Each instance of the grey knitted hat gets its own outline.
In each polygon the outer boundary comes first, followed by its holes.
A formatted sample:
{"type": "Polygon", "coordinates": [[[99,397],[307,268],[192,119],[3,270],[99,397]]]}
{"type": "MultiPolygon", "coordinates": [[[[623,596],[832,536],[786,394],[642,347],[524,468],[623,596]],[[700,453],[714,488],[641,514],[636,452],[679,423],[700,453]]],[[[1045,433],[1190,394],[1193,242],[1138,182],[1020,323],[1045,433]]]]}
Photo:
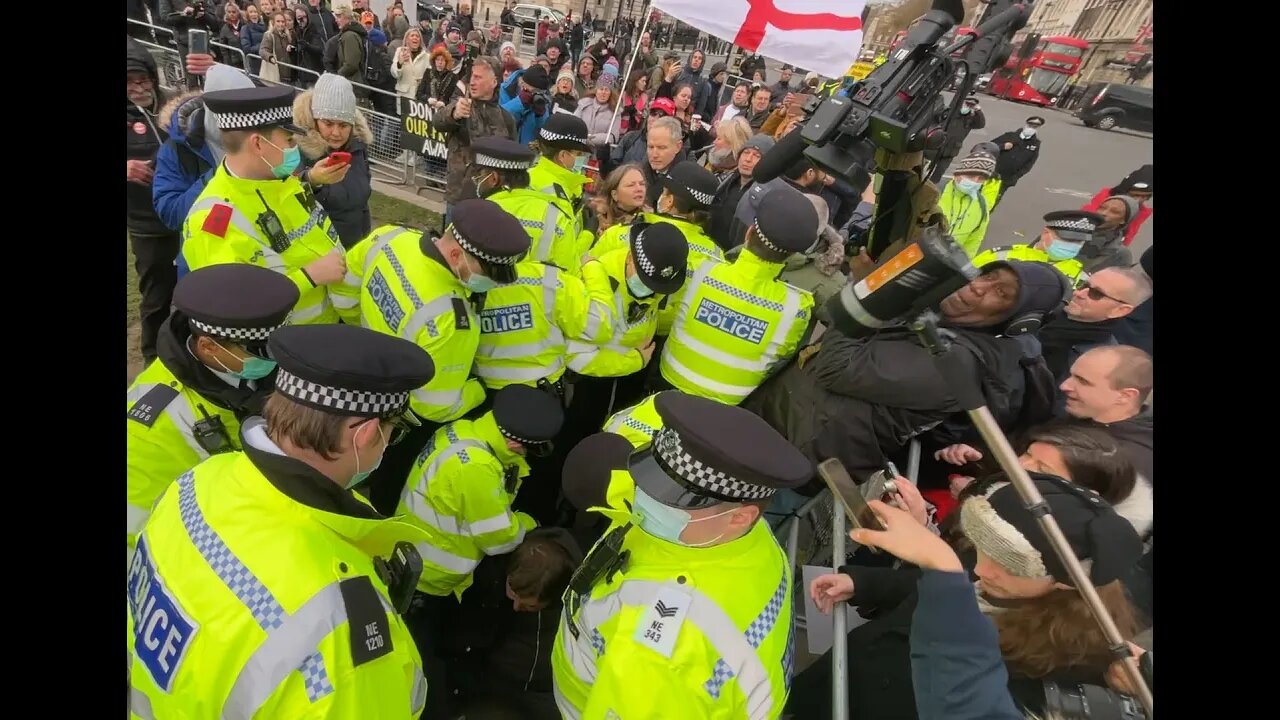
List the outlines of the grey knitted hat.
{"type": "Polygon", "coordinates": [[[356,100],[351,82],[340,75],[325,72],[317,81],[314,87],[311,102],[313,118],[345,122],[354,124],[356,119],[356,100]]]}

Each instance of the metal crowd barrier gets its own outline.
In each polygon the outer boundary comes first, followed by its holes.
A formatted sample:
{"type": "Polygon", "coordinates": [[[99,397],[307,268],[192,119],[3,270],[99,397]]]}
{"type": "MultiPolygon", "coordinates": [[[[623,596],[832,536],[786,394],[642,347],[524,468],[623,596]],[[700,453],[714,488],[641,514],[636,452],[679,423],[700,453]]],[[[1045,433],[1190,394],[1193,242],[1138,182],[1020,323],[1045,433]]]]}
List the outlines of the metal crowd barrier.
{"type": "MultiPolygon", "coordinates": [[[[846,535],[848,531],[843,503],[834,500],[829,490],[824,489],[799,508],[788,522],[786,551],[789,563],[796,578],[802,578],[802,566],[817,558],[826,544],[824,536],[826,528],[830,530],[831,568],[838,568],[846,562],[846,535]],[[804,521],[812,523],[814,534],[811,545],[815,551],[807,553],[805,558],[800,557],[800,530],[804,521]],[[828,523],[822,521],[827,517],[831,518],[828,523]]],[[[845,638],[848,632],[846,615],[841,606],[832,611],[833,632],[832,655],[832,720],[848,720],[848,702],[847,649],[845,638]]],[[[908,447],[908,467],[905,476],[914,483],[918,481],[921,452],[919,440],[912,439],[908,447]]],[[[801,618],[793,613],[799,627],[807,627],[809,618],[804,618],[804,623],[800,624],[801,618]]],[[[800,592],[809,592],[800,580],[800,592]]]]}

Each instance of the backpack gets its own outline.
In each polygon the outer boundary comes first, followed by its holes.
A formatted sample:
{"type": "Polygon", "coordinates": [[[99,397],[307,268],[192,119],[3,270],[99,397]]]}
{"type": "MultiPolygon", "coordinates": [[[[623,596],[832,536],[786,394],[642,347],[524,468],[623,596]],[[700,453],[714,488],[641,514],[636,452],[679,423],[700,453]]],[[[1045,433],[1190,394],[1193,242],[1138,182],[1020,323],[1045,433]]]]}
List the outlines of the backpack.
{"type": "Polygon", "coordinates": [[[390,57],[386,45],[376,45],[367,40],[366,44],[364,78],[367,85],[378,88],[384,88],[394,84],[390,71],[390,57]]]}

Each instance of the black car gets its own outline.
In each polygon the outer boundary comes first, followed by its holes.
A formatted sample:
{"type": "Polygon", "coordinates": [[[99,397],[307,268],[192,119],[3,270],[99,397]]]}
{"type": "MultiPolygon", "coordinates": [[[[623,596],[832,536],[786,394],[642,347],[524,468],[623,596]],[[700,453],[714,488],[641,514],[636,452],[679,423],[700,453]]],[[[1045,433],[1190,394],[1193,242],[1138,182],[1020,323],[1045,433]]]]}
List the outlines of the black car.
{"type": "Polygon", "coordinates": [[[439,2],[430,2],[422,0],[418,0],[417,5],[419,12],[419,18],[428,18],[434,22],[440,18],[448,15],[453,12],[453,8],[449,3],[439,2]]]}
{"type": "Polygon", "coordinates": [[[1085,88],[1081,96],[1077,116],[1086,126],[1110,130],[1118,127],[1153,132],[1153,89],[1144,87],[1114,83],[1095,83],[1085,88]]]}

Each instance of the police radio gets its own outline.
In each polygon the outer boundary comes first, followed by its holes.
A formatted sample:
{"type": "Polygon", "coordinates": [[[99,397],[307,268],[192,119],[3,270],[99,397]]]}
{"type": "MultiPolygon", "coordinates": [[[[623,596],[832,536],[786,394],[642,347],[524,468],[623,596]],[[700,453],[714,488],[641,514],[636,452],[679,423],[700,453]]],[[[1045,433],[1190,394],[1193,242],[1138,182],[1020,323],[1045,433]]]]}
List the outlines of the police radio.
{"type": "Polygon", "coordinates": [[[609,532],[589,553],[571,578],[563,599],[566,624],[576,640],[580,632],[575,619],[583,598],[587,596],[595,585],[602,579],[608,583],[617,572],[623,569],[629,558],[630,551],[621,550],[626,533],[634,526],[630,522],[609,532]]]}
{"type": "Polygon", "coordinates": [[[287,250],[291,243],[278,216],[267,204],[260,191],[255,191],[264,205],[264,211],[257,217],[257,224],[267,237],[273,252],[282,253],[287,250]]]}
{"type": "Polygon", "coordinates": [[[898,325],[931,307],[981,274],[961,247],[937,226],[924,227],[919,239],[891,257],[882,257],[871,273],[859,282],[846,284],[842,290],[828,301],[825,307],[835,326],[845,335],[852,338],[863,337],[881,329],[898,325]]]}
{"type": "Polygon", "coordinates": [[[412,543],[401,541],[396,544],[389,560],[378,557],[374,558],[375,571],[387,587],[391,602],[398,614],[404,614],[409,608],[419,579],[422,573],[423,565],[421,557],[412,543]]]}
{"type": "Polygon", "coordinates": [[[196,407],[203,417],[192,426],[192,435],[196,441],[205,452],[211,455],[234,451],[236,448],[225,425],[220,417],[210,415],[202,404],[197,403],[196,407]]]}

